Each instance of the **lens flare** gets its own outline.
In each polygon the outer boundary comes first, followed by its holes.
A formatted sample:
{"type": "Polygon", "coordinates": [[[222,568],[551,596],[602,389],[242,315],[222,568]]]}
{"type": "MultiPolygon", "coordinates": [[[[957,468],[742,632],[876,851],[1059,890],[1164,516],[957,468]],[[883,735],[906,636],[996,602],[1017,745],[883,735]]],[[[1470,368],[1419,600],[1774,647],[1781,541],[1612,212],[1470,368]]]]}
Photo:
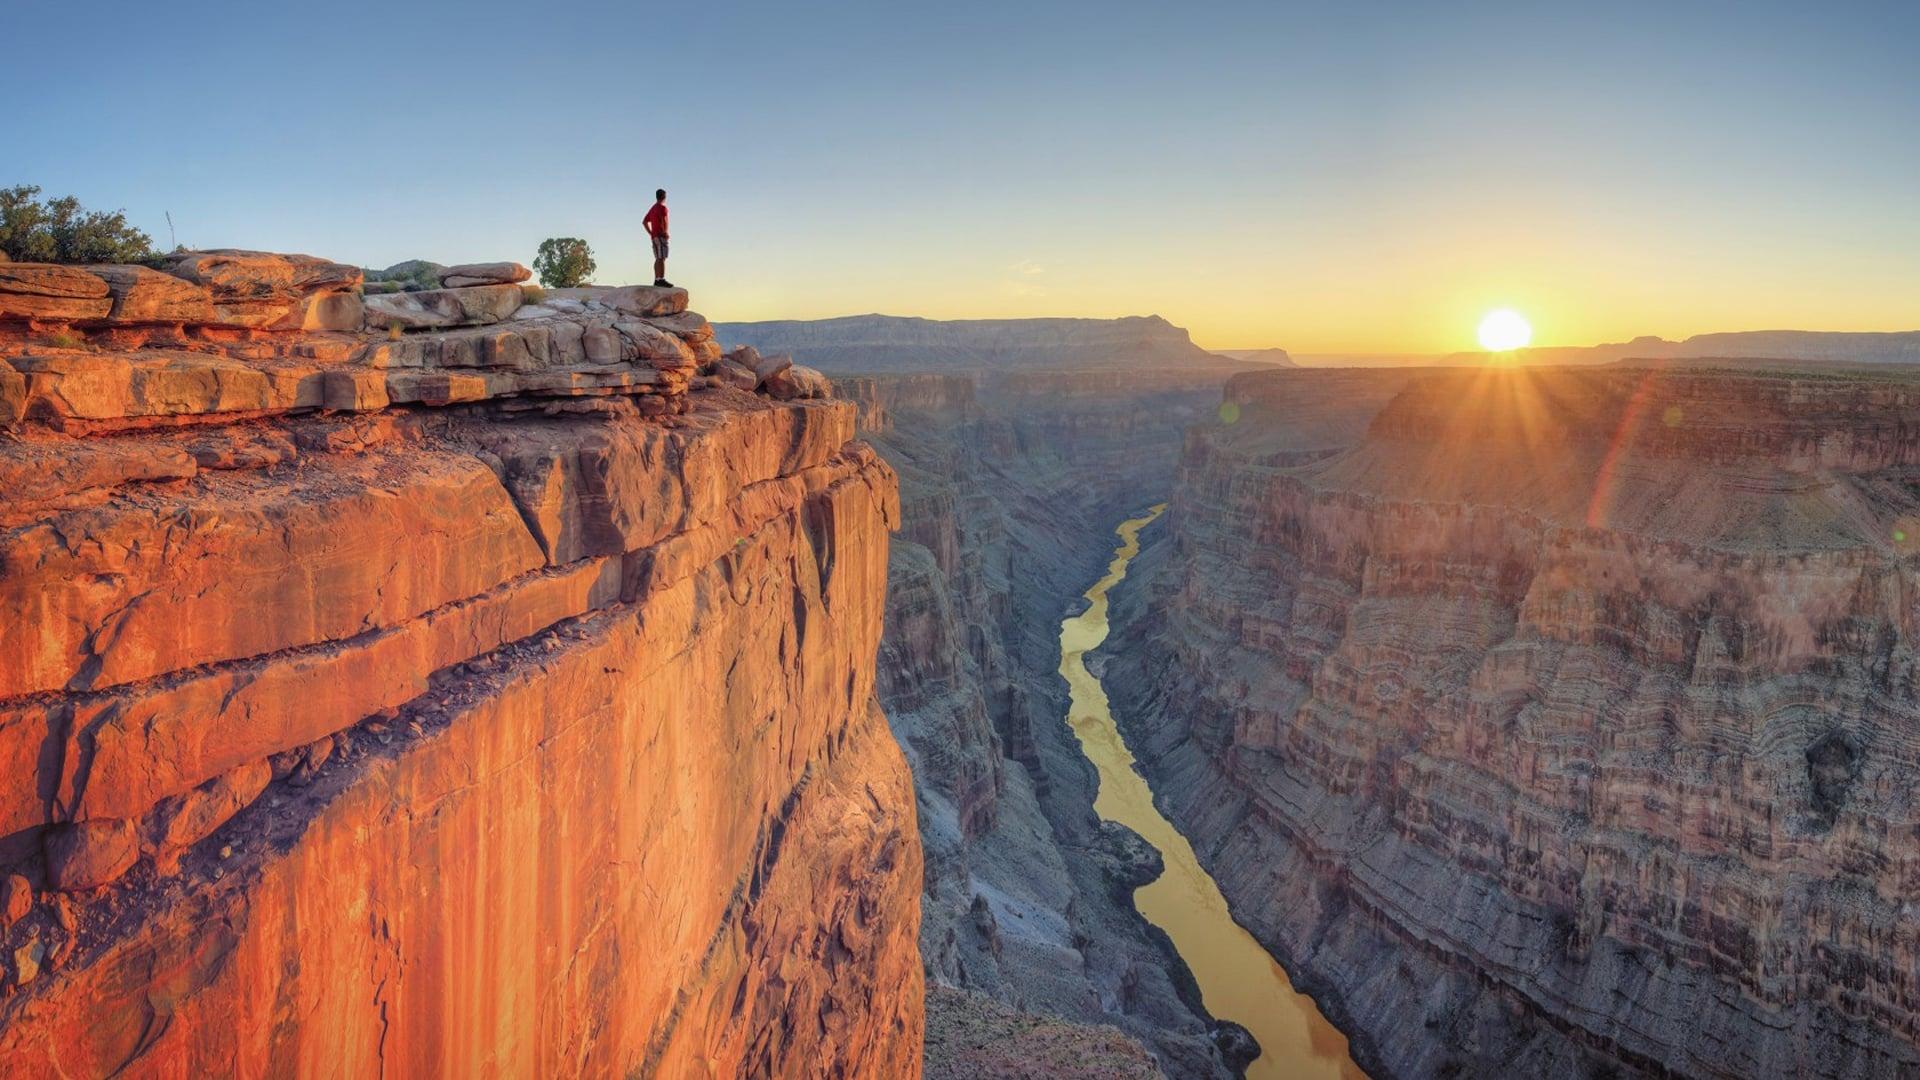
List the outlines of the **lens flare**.
{"type": "Polygon", "coordinates": [[[1487,313],[1478,326],[1478,341],[1485,350],[1492,352],[1508,352],[1522,348],[1530,343],[1532,336],[1532,328],[1525,318],[1518,313],[1509,309],[1497,309],[1487,313]]]}

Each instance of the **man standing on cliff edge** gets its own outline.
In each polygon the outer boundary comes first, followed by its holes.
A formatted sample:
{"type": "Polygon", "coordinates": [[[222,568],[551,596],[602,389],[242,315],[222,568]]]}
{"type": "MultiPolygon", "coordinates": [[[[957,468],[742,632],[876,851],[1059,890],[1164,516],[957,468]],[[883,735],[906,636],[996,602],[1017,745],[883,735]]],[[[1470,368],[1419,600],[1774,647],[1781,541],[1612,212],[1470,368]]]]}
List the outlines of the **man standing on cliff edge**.
{"type": "Polygon", "coordinates": [[[643,226],[651,238],[654,257],[655,287],[673,287],[664,277],[665,267],[669,252],[668,215],[665,189],[656,189],[656,201],[643,218],[643,226]]]}

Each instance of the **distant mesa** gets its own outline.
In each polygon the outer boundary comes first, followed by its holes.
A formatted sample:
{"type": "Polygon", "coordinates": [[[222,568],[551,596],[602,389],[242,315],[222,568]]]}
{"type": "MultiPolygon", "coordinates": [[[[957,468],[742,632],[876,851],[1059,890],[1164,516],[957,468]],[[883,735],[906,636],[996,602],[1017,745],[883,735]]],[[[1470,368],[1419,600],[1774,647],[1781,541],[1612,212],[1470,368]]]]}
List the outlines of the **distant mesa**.
{"type": "Polygon", "coordinates": [[[1158,316],[1134,316],[1112,319],[1062,318],[943,320],[872,314],[814,320],[786,320],[716,324],[716,331],[727,340],[794,355],[795,360],[831,373],[946,372],[1007,372],[1042,369],[1189,368],[1197,373],[1230,370],[1237,362],[1195,346],[1188,332],[1158,316]]]}
{"type": "Polygon", "coordinates": [[[1253,349],[1233,350],[1215,350],[1215,355],[1246,362],[1263,364],[1274,367],[1295,367],[1299,366],[1285,349],[1274,347],[1253,349]]]}

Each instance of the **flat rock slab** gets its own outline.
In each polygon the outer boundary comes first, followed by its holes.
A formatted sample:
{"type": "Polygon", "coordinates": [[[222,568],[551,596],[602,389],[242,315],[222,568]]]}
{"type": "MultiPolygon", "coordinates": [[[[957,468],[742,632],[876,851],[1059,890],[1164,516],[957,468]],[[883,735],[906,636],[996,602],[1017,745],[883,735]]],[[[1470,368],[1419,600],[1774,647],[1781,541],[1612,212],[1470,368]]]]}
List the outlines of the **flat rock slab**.
{"type": "Polygon", "coordinates": [[[509,317],[523,304],[522,288],[511,283],[476,286],[364,297],[364,321],[367,329],[382,330],[397,325],[403,329],[423,329],[492,324],[509,317]]]}
{"type": "Polygon", "coordinates": [[[348,292],[363,285],[363,272],[358,268],[310,256],[225,249],[176,253],[162,266],[166,273],[209,288],[217,323],[248,328],[291,329],[338,328],[312,325],[311,302],[316,296],[348,292]]]}
{"type": "Polygon", "coordinates": [[[99,278],[107,285],[112,299],[111,320],[121,322],[160,322],[211,323],[216,321],[210,288],[177,276],[137,265],[94,265],[87,268],[88,273],[99,278]]]}
{"type": "Polygon", "coordinates": [[[79,268],[41,263],[0,263],[0,318],[66,320],[103,319],[113,307],[106,281],[79,268]]]}
{"type": "Polygon", "coordinates": [[[584,286],[547,290],[545,303],[557,301],[575,301],[588,304],[598,304],[611,310],[643,316],[668,316],[685,311],[688,303],[688,292],[681,288],[660,288],[649,286],[584,286]]]}
{"type": "Polygon", "coordinates": [[[529,280],[532,275],[528,268],[515,261],[455,265],[448,267],[441,273],[441,284],[446,287],[463,287],[485,284],[513,284],[529,280]]]}

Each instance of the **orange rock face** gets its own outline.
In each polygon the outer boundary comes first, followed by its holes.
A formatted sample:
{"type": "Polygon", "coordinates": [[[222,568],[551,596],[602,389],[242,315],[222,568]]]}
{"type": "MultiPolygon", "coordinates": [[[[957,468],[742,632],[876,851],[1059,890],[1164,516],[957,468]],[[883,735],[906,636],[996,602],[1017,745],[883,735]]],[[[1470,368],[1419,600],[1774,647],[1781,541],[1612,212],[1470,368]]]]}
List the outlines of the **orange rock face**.
{"type": "MultiPolygon", "coordinates": [[[[853,405],[684,389],[580,397],[519,382],[478,403],[389,404],[370,417],[291,402],[238,417],[206,402],[190,425],[77,438],[27,420],[0,450],[0,475],[21,477],[0,521],[0,654],[0,769],[0,880],[16,875],[0,940],[0,1059],[17,1075],[918,1076],[921,1050],[920,849],[909,774],[874,700],[874,667],[897,498],[892,470],[853,436],[853,405]]],[[[217,289],[247,265],[209,265],[217,289]]],[[[367,334],[360,365],[392,342],[367,334]]]]}

